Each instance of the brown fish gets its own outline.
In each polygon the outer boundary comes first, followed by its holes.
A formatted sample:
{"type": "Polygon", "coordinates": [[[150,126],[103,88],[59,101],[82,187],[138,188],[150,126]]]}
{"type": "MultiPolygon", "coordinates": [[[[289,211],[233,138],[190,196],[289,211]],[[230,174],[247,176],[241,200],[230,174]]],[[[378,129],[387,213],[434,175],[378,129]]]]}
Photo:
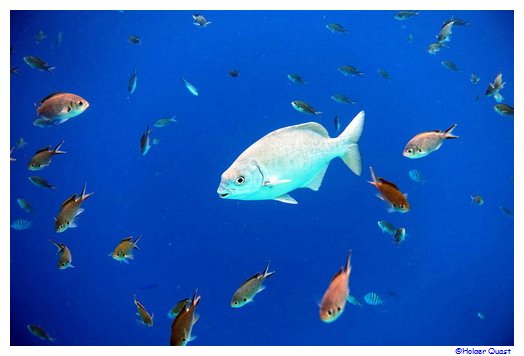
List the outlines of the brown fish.
{"type": "Polygon", "coordinates": [[[52,156],[58,154],[63,154],[67,153],[63,151],[58,151],[64,142],[63,141],[57,145],[53,150],[50,150],[51,146],[48,146],[37,151],[31,159],[28,164],[28,169],[34,171],[39,170],[50,165],[52,156]]]}
{"type": "Polygon", "coordinates": [[[183,308],[173,321],[171,327],[171,331],[170,346],[185,346],[189,342],[195,339],[196,337],[191,335],[193,326],[197,321],[199,317],[195,312],[197,306],[199,302],[201,297],[196,295],[198,290],[196,290],[192,298],[190,303],[183,308]]]}
{"type": "Polygon", "coordinates": [[[276,272],[269,272],[269,260],[263,273],[257,273],[250,278],[246,281],[238,288],[234,294],[230,303],[230,306],[234,308],[238,308],[243,306],[248,303],[252,302],[255,295],[265,289],[264,282],[268,277],[276,272]]]}
{"type": "Polygon", "coordinates": [[[61,207],[58,215],[55,219],[55,231],[59,233],[71,228],[77,227],[75,221],[76,217],[85,210],[81,208],[81,204],[94,193],[86,194],[86,189],[87,183],[85,183],[81,195],[74,194],[63,203],[61,207]]]}
{"type": "Polygon", "coordinates": [[[374,171],[372,167],[370,167],[371,175],[373,181],[367,181],[376,187],[380,191],[377,195],[380,199],[386,201],[390,206],[387,212],[393,212],[395,211],[404,213],[410,210],[410,206],[407,200],[407,194],[402,194],[396,185],[384,179],[379,177],[377,178],[374,171]]]}
{"type": "Polygon", "coordinates": [[[340,271],[335,274],[330,283],[324,295],[320,304],[320,318],[323,322],[330,323],[334,321],[343,313],[346,302],[349,297],[350,290],[349,285],[349,281],[351,270],[351,264],[350,264],[352,252],[351,249],[348,253],[345,267],[341,267],[340,271]]]}
{"type": "Polygon", "coordinates": [[[132,239],[132,235],[121,240],[120,242],[114,250],[110,255],[116,260],[122,262],[128,263],[128,259],[134,260],[133,249],[139,249],[136,244],[140,240],[141,236],[137,237],[133,242],[132,239]]]}
{"type": "Polygon", "coordinates": [[[180,300],[172,309],[171,308],[167,314],[170,319],[174,319],[182,310],[186,308],[187,304],[189,303],[191,299],[190,298],[186,298],[182,300],[180,300]]]}
{"type": "Polygon", "coordinates": [[[153,326],[153,318],[154,314],[150,315],[144,307],[138,300],[136,296],[136,294],[134,294],[134,303],[137,308],[137,312],[136,314],[141,318],[138,321],[143,324],[150,327],[153,326]]]}
{"type": "Polygon", "coordinates": [[[65,269],[69,267],[73,268],[75,267],[71,264],[72,260],[72,255],[69,248],[64,244],[62,243],[58,243],[52,240],[48,240],[58,248],[58,250],[57,254],[61,254],[60,255],[58,263],[58,268],[61,269],[65,269]]]}
{"type": "Polygon", "coordinates": [[[78,95],[69,93],[60,92],[58,93],[53,93],[41,100],[40,105],[37,109],[37,116],[36,120],[46,121],[50,124],[57,125],[65,122],[72,118],[77,116],[84,112],[90,105],[88,101],[78,95]]]}
{"type": "Polygon", "coordinates": [[[418,134],[413,137],[406,145],[403,151],[403,156],[408,158],[415,159],[424,157],[440,148],[442,144],[445,139],[455,139],[460,137],[452,134],[453,130],[456,128],[457,124],[454,124],[446,130],[444,132],[439,130],[424,132],[418,134]]]}

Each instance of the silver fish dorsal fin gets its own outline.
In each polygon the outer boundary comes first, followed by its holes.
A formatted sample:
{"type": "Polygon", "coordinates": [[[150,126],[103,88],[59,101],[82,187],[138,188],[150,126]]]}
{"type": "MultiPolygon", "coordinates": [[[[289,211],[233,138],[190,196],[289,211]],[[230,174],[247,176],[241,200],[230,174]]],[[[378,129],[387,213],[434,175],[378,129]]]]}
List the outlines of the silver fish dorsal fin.
{"type": "Polygon", "coordinates": [[[328,138],[329,136],[328,132],[327,131],[323,126],[318,123],[314,122],[307,122],[309,123],[300,124],[293,126],[287,128],[287,129],[292,130],[305,130],[314,132],[324,137],[328,138]]]}

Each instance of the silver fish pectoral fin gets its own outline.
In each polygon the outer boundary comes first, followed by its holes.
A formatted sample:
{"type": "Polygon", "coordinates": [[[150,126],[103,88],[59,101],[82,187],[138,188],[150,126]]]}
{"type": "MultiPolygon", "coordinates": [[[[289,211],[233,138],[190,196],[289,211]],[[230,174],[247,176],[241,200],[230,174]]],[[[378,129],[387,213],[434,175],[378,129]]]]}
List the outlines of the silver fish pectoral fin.
{"type": "Polygon", "coordinates": [[[289,204],[298,204],[298,202],[288,194],[283,194],[285,195],[282,195],[273,199],[274,200],[289,204]]]}

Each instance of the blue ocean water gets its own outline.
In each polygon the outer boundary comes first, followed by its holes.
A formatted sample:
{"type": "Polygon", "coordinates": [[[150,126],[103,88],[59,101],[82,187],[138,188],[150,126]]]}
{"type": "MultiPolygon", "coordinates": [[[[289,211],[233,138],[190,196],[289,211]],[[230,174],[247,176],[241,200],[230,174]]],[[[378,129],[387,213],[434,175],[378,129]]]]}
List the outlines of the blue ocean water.
{"type": "Polygon", "coordinates": [[[11,154],[11,221],[21,218],[33,221],[29,230],[11,230],[10,345],[52,345],[37,338],[26,329],[28,324],[40,324],[61,345],[169,345],[171,320],[165,315],[177,301],[192,296],[196,288],[201,297],[192,345],[514,345],[514,220],[499,208],[513,209],[513,119],[494,112],[495,100],[483,94],[498,73],[503,72],[505,103],[513,106],[513,11],[425,11],[405,21],[394,20],[395,11],[202,11],[210,24],[205,27],[194,26],[191,11],[11,11],[11,67],[18,67],[18,74],[11,74],[11,147],[22,137],[29,143],[11,154]],[[222,172],[252,143],[277,128],[317,120],[335,137],[334,118],[338,114],[343,129],[361,109],[367,114],[360,145],[363,173],[357,177],[338,159],[332,160],[319,192],[301,188],[290,193],[299,202],[221,200],[216,193],[222,172]],[[56,127],[34,127],[35,103],[53,92],[73,92],[88,100],[91,106],[82,114],[56,127]],[[350,291],[363,305],[350,304],[335,322],[328,324],[319,320],[318,305],[330,281],[343,264],[352,249],[350,291]],[[456,122],[458,139],[445,141],[439,150],[416,161],[402,156],[406,142],[419,132],[446,129],[456,122]],[[412,210],[404,214],[387,212],[387,205],[375,197],[377,191],[370,183],[369,167],[407,193],[412,210]],[[93,196],[84,202],[77,228],[59,234],[54,231],[54,220],[64,199],[81,192],[85,182],[93,196]],[[266,289],[255,297],[255,302],[238,309],[230,308],[231,297],[240,284],[267,265],[276,273],[265,281],[266,289]],[[444,21],[453,17],[471,22],[465,26],[454,26],[451,41],[435,56],[426,52],[444,21]],[[36,150],[62,142],[66,154],[54,156],[51,165],[36,173],[26,167],[36,150]],[[142,236],[134,260],[123,264],[108,256],[122,238],[142,236]],[[379,219],[407,229],[406,239],[399,247],[376,226],[379,219]],[[58,270],[56,249],[48,239],[65,243],[72,251],[74,268],[58,270]],[[56,68],[52,74],[31,69],[22,59],[29,55],[38,56],[56,68]],[[140,137],[148,125],[159,142],[143,157],[140,152],[140,137]],[[152,328],[138,323],[133,294],[155,318],[152,328]],[[318,117],[297,112],[289,102],[301,99],[323,113],[318,117]],[[26,179],[35,173],[57,186],[53,191],[34,186],[26,179]],[[343,76],[336,68],[349,64],[366,73],[361,77],[343,76]],[[163,128],[151,127],[158,118],[175,116],[178,122],[163,128]],[[375,291],[383,300],[382,305],[366,305],[364,295],[375,291]],[[339,104],[330,98],[337,92],[351,97],[356,104],[339,104]],[[426,180],[425,185],[412,181],[407,172],[418,168],[426,180]],[[128,95],[128,79],[135,68],[138,76],[136,91],[128,95]],[[15,199],[22,197],[33,205],[34,215],[22,210],[15,199]],[[341,23],[349,33],[331,33],[325,26],[330,23],[341,23]],[[441,66],[443,60],[451,60],[461,69],[457,73],[441,66]],[[299,73],[308,84],[291,83],[288,73],[299,73]],[[183,77],[199,89],[196,97],[185,88],[183,77]],[[471,204],[471,195],[482,195],[484,205],[471,204]],[[143,42],[136,46],[126,40],[133,33],[143,42]],[[385,81],[376,71],[384,68],[393,79],[385,81]],[[37,44],[33,36],[41,30],[48,36],[37,44]],[[476,86],[469,81],[473,71],[481,78],[476,86]],[[55,46],[57,33],[63,32],[62,44],[55,46]],[[238,69],[236,79],[227,73],[238,69]]]}

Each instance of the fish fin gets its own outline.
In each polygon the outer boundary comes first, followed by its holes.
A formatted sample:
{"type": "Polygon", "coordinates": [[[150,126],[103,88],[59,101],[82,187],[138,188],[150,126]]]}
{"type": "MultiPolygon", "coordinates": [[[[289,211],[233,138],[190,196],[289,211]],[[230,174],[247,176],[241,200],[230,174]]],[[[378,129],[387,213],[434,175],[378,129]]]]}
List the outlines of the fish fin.
{"type": "Polygon", "coordinates": [[[193,323],[193,325],[196,324],[197,321],[199,320],[200,316],[199,314],[194,314],[192,325],[193,323]]]}
{"type": "Polygon", "coordinates": [[[391,206],[387,209],[388,213],[393,213],[397,211],[392,207],[394,206],[391,206]]]}
{"type": "Polygon", "coordinates": [[[81,198],[83,202],[84,201],[88,198],[93,194],[94,194],[94,192],[86,194],[87,182],[85,182],[80,198],[81,198]]]}
{"type": "Polygon", "coordinates": [[[375,196],[383,201],[386,201],[384,197],[381,195],[383,194],[377,193],[376,192],[375,196]]]}
{"type": "Polygon", "coordinates": [[[128,260],[126,259],[128,258],[124,258],[124,259],[120,261],[123,262],[127,264],[129,264],[128,260]]]}
{"type": "Polygon", "coordinates": [[[78,208],[77,213],[76,211],[75,217],[79,215],[85,211],[86,210],[82,208],[78,208]]]}
{"type": "Polygon", "coordinates": [[[346,128],[339,136],[347,145],[347,149],[341,156],[341,158],[354,174],[360,176],[362,171],[361,160],[361,156],[358,144],[363,128],[364,120],[364,111],[361,111],[350,123],[346,128]]]}
{"type": "MultiPolygon", "coordinates": [[[[58,249],[57,253],[55,254],[58,254],[61,250],[61,249],[60,245],[56,242],[52,240],[50,240],[48,241],[55,245],[58,249]]],[[[56,218],[55,219],[56,221],[56,218]]]]}
{"type": "Polygon", "coordinates": [[[35,152],[35,155],[42,152],[48,151],[51,147],[52,146],[48,146],[43,148],[35,152]]]}
{"type": "MultiPolygon", "coordinates": [[[[266,289],[267,288],[263,285],[262,285],[258,288],[257,293],[258,293],[266,289]]],[[[254,301],[253,299],[252,301],[254,301]]]]}
{"type": "Polygon", "coordinates": [[[303,187],[312,189],[314,191],[318,191],[322,183],[323,179],[328,167],[328,165],[326,165],[325,168],[321,169],[319,173],[306,185],[303,187]]]}
{"type": "Polygon", "coordinates": [[[278,179],[270,177],[268,180],[264,181],[263,185],[265,186],[269,186],[269,187],[277,185],[291,182],[291,180],[287,179],[278,180],[278,179]]]}
{"type": "Polygon", "coordinates": [[[66,140],[62,140],[62,142],[61,142],[54,148],[53,153],[56,154],[63,154],[67,153],[65,151],[61,151],[59,150],[62,145],[65,141],[66,140]]]}
{"type": "Polygon", "coordinates": [[[314,111],[314,115],[319,116],[323,113],[319,111],[314,111]]]}
{"type": "Polygon", "coordinates": [[[269,272],[270,259],[269,261],[268,259],[268,262],[263,273],[263,277],[266,278],[267,278],[275,273],[275,271],[269,272]]]}
{"type": "Polygon", "coordinates": [[[75,228],[79,226],[73,221],[69,224],[69,228],[75,228]]]}
{"type": "Polygon", "coordinates": [[[274,200],[289,204],[298,204],[298,202],[288,194],[283,194],[285,195],[282,195],[273,199],[274,200]]]}
{"type": "Polygon", "coordinates": [[[134,260],[134,255],[130,254],[124,257],[127,259],[134,260]]]}
{"type": "Polygon", "coordinates": [[[189,342],[193,341],[198,337],[195,335],[191,335],[188,341],[189,342]]]}
{"type": "Polygon", "coordinates": [[[71,268],[75,268],[75,266],[71,264],[69,264],[68,267],[71,268]]]}
{"type": "Polygon", "coordinates": [[[321,125],[315,122],[307,122],[309,123],[299,124],[294,126],[288,127],[283,129],[283,131],[292,130],[308,130],[318,134],[323,137],[328,138],[329,138],[329,135],[326,129],[321,125]]]}
{"type": "Polygon", "coordinates": [[[339,271],[332,277],[331,281],[335,280],[340,274],[344,273],[344,267],[341,267],[339,271]]]}
{"type": "Polygon", "coordinates": [[[350,250],[349,249],[347,258],[346,262],[345,271],[348,271],[349,274],[351,270],[351,262],[352,250],[350,250]]]}
{"type": "Polygon", "coordinates": [[[445,139],[452,139],[459,138],[459,136],[453,135],[452,132],[456,127],[459,124],[455,124],[450,127],[444,132],[445,136],[445,139]]]}
{"type": "Polygon", "coordinates": [[[378,179],[382,184],[391,186],[392,187],[397,190],[399,190],[399,189],[395,184],[384,179],[379,177],[378,179]]]}

